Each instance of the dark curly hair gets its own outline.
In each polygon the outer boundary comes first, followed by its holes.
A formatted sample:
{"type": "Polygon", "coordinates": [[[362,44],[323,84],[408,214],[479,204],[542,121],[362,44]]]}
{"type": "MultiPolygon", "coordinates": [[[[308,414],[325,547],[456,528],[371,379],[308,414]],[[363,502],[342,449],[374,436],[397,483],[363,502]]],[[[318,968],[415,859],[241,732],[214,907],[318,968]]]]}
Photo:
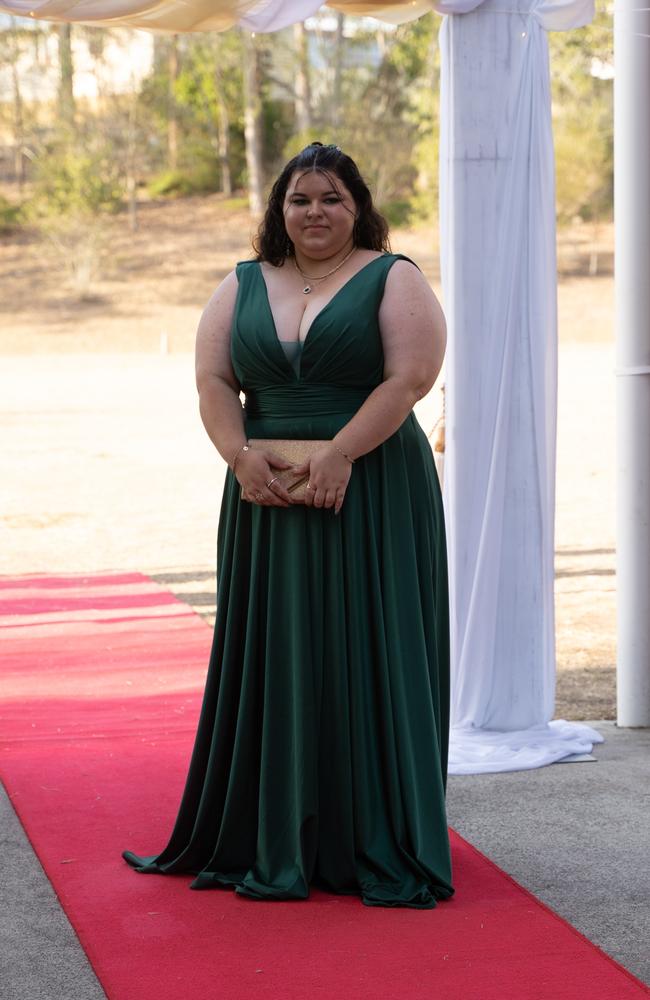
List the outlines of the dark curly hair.
{"type": "Polygon", "coordinates": [[[354,161],[337,146],[313,142],[288,162],[275,182],[270,193],[265,214],[253,242],[253,247],[258,261],[264,261],[279,267],[287,257],[293,254],[294,248],[285,228],[283,208],[285,196],[290,179],[296,171],[317,171],[327,176],[336,190],[336,177],[345,185],[352,195],[357,211],[352,237],[356,247],[387,252],[391,250],[388,234],[388,224],[381,214],[374,208],[371,194],[354,161]]]}

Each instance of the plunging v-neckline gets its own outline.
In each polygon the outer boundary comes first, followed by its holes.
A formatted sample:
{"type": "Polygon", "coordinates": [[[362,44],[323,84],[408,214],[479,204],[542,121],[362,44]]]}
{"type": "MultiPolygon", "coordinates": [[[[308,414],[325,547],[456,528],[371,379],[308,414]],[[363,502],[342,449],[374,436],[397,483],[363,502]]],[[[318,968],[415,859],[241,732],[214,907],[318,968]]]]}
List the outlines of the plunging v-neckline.
{"type": "MultiPolygon", "coordinates": [[[[320,318],[355,278],[378,260],[385,258],[387,254],[383,253],[369,261],[346,280],[323,306],[313,318],[303,339],[299,339],[294,343],[300,343],[302,350],[300,354],[304,353],[304,349],[314,327],[320,318]]],[[[276,341],[283,357],[291,369],[295,374],[295,371],[288,361],[282,347],[270,301],[269,290],[262,270],[261,262],[257,261],[258,272],[264,288],[266,303],[275,336],[276,341]]]]}

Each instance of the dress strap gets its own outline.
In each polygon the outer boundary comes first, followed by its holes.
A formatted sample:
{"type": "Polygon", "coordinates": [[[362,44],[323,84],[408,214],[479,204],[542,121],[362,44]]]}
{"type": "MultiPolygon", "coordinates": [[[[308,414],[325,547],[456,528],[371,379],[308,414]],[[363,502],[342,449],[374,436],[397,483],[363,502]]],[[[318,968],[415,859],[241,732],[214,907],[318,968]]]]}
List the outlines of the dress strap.
{"type": "Polygon", "coordinates": [[[397,260],[403,260],[407,261],[420,270],[419,265],[409,257],[401,253],[392,253],[386,254],[386,258],[390,258],[390,263],[388,266],[387,270],[389,270],[393,263],[397,260]]]}
{"type": "Polygon", "coordinates": [[[240,285],[244,283],[255,270],[258,266],[258,261],[253,260],[238,261],[235,267],[236,276],[240,285]]]}
{"type": "Polygon", "coordinates": [[[420,270],[417,264],[410,258],[404,254],[396,253],[384,254],[383,261],[383,265],[379,270],[379,278],[377,287],[379,302],[383,296],[388,273],[393,265],[397,260],[406,260],[420,270]]]}

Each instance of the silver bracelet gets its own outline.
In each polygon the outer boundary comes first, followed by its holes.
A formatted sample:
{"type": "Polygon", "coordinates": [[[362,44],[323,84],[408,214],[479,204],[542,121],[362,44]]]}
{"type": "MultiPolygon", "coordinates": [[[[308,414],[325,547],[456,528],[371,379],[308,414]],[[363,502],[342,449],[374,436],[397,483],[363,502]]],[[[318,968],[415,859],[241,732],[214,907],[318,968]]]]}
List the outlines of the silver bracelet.
{"type": "Polygon", "coordinates": [[[247,441],[237,450],[232,460],[231,467],[233,473],[235,472],[236,462],[238,458],[242,451],[247,451],[251,450],[251,448],[247,441]]]}
{"type": "Polygon", "coordinates": [[[336,450],[352,464],[354,464],[355,460],[353,459],[341,449],[336,444],[333,440],[332,443],[336,450]]]}

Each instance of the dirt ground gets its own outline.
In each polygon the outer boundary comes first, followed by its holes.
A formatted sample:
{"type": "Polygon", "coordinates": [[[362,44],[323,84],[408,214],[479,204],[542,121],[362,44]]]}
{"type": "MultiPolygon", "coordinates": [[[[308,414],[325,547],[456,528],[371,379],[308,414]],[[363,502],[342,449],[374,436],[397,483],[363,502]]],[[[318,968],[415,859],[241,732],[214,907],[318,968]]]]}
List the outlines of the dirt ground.
{"type": "MultiPolygon", "coordinates": [[[[0,274],[3,280],[0,301],[0,357],[8,354],[158,352],[163,341],[170,352],[192,351],[197,318],[213,288],[238,260],[251,257],[250,240],[253,230],[247,210],[215,195],[164,202],[144,202],[138,212],[139,230],[131,232],[124,216],[112,217],[102,230],[100,274],[92,283],[85,299],[75,292],[70,265],[82,263],[86,257],[73,233],[63,247],[31,236],[0,237],[0,274]]],[[[613,236],[611,224],[599,226],[597,243],[593,241],[591,227],[575,226],[563,233],[557,246],[560,276],[560,339],[572,342],[609,343],[612,339],[612,250],[613,236]],[[599,276],[585,277],[593,248],[598,249],[599,276]]],[[[415,230],[394,230],[391,237],[393,249],[413,257],[439,292],[438,236],[431,226],[415,230]]]]}
{"type": "MultiPolygon", "coordinates": [[[[0,238],[0,439],[3,499],[0,514],[0,573],[15,573],[137,568],[157,576],[208,618],[213,615],[216,530],[223,466],[206,439],[196,410],[191,353],[199,313],[217,282],[238,260],[249,257],[251,226],[245,209],[212,196],[141,205],[138,231],[131,232],[124,217],[115,217],[102,235],[104,251],[100,276],[81,299],[71,280],[70,262],[78,255],[74,243],[59,250],[25,235],[0,238]]],[[[615,597],[613,468],[614,464],[614,392],[612,230],[603,224],[596,235],[586,226],[562,233],[558,242],[560,339],[556,548],[556,611],[558,670],[556,718],[584,719],[615,718],[615,597]]],[[[440,293],[437,249],[433,230],[394,231],[393,248],[414,257],[440,293]]],[[[433,426],[441,404],[437,387],[419,407],[418,416],[427,431],[433,426]]]]}

